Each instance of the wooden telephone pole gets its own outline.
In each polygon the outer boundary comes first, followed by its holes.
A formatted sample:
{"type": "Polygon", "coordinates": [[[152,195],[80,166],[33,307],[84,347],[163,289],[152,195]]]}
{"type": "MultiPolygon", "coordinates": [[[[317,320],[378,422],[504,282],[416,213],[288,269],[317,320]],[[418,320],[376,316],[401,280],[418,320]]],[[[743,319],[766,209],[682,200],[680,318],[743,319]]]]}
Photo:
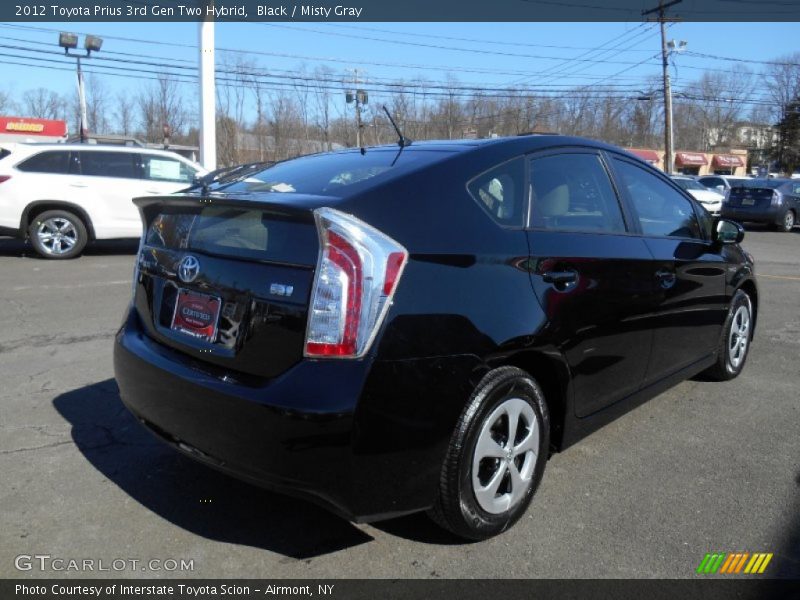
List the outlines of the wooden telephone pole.
{"type": "Polygon", "coordinates": [[[663,91],[664,97],[665,127],[665,171],[669,174],[673,173],[674,157],[674,148],[672,98],[671,84],[669,73],[669,54],[666,37],[666,22],[665,9],[678,4],[683,0],[672,0],[666,3],[662,0],[659,0],[659,6],[642,12],[643,16],[658,13],[658,20],[660,24],[662,63],[663,91]]]}

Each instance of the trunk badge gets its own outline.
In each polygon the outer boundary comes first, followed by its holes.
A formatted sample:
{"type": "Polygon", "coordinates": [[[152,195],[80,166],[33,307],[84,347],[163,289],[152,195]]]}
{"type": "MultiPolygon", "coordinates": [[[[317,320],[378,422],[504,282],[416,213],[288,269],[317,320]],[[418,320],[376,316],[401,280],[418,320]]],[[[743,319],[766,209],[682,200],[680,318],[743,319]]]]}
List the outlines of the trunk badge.
{"type": "Polygon", "coordinates": [[[293,291],[293,286],[275,283],[272,283],[269,288],[270,294],[274,295],[287,297],[292,295],[293,291]]]}
{"type": "Polygon", "coordinates": [[[198,259],[191,255],[186,255],[179,264],[178,269],[178,275],[181,281],[188,283],[194,281],[200,272],[200,264],[198,259]]]}

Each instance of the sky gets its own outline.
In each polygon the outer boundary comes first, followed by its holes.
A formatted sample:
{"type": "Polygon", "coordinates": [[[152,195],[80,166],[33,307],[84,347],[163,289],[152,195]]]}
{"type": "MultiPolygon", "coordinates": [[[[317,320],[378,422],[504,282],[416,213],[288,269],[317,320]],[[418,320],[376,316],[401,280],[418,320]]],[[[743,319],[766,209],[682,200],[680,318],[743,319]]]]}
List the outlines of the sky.
{"type": "MultiPolygon", "coordinates": [[[[256,62],[259,69],[273,70],[285,85],[302,68],[312,71],[317,65],[328,65],[337,77],[351,76],[356,68],[363,87],[370,90],[370,82],[424,77],[437,82],[453,75],[461,86],[496,87],[528,85],[556,89],[581,85],[620,85],[634,92],[646,91],[652,80],[660,76],[660,40],[656,23],[216,23],[217,64],[240,57],[256,62]]],[[[64,94],[75,90],[74,64],[48,52],[57,52],[58,30],[95,34],[105,39],[99,57],[85,62],[88,70],[105,70],[118,75],[102,75],[104,85],[113,92],[127,93],[171,64],[173,72],[196,75],[198,25],[194,23],[38,23],[14,24],[2,23],[0,27],[0,61],[3,73],[0,89],[18,96],[26,89],[44,86],[64,94]],[[57,62],[36,62],[31,57],[57,62]],[[138,69],[121,72],[117,68],[138,69]]],[[[741,61],[767,61],[800,51],[800,23],[673,23],[668,30],[668,39],[687,41],[686,52],[676,55],[671,72],[677,90],[689,85],[707,69],[734,71],[744,68],[759,70],[765,66],[741,61]],[[694,53],[735,59],[711,59],[694,53]]],[[[371,100],[378,103],[386,96],[373,90],[371,100]]],[[[197,84],[186,83],[186,93],[196,94],[197,84]]]]}

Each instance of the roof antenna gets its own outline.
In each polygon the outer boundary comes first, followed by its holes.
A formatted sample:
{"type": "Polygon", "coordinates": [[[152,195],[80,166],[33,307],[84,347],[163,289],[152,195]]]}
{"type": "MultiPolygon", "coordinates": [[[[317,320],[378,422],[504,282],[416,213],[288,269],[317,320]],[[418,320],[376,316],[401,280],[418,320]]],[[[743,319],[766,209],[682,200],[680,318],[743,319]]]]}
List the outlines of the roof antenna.
{"type": "Polygon", "coordinates": [[[397,144],[402,148],[412,145],[412,140],[405,138],[402,133],[393,119],[386,106],[384,104],[382,107],[395,130],[399,137],[397,144]]]}

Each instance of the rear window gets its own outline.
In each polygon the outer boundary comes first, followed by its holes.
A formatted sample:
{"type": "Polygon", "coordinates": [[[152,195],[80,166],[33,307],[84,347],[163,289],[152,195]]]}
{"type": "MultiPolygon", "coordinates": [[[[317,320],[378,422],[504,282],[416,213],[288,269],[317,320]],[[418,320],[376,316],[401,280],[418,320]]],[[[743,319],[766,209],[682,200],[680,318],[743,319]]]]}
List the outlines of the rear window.
{"type": "Polygon", "coordinates": [[[4,159],[5,158],[11,154],[9,150],[1,148],[0,149],[0,160],[4,159]]]}
{"type": "Polygon", "coordinates": [[[154,219],[147,233],[146,242],[149,246],[191,250],[219,256],[295,264],[311,265],[316,263],[318,244],[316,230],[313,223],[299,223],[264,211],[220,206],[210,206],[195,214],[160,214],[154,219]]]}
{"type": "Polygon", "coordinates": [[[42,152],[31,157],[16,166],[18,170],[26,172],[33,172],[55,174],[65,174],[69,172],[69,151],[48,151],[42,152]]]}
{"type": "Polygon", "coordinates": [[[88,176],[95,176],[121,178],[136,178],[134,163],[134,154],[126,152],[79,151],[81,170],[82,174],[88,176]]]}
{"type": "Polygon", "coordinates": [[[369,149],[363,154],[356,152],[343,152],[313,155],[279,163],[264,170],[249,176],[246,180],[229,184],[224,184],[217,188],[232,192],[272,192],[338,196],[348,194],[355,189],[380,182],[409,171],[430,161],[423,156],[434,153],[421,151],[392,151],[369,149]]]}
{"type": "Polygon", "coordinates": [[[766,188],[775,189],[787,182],[785,180],[771,179],[750,179],[748,180],[742,180],[732,184],[734,187],[749,188],[766,188]]]}

